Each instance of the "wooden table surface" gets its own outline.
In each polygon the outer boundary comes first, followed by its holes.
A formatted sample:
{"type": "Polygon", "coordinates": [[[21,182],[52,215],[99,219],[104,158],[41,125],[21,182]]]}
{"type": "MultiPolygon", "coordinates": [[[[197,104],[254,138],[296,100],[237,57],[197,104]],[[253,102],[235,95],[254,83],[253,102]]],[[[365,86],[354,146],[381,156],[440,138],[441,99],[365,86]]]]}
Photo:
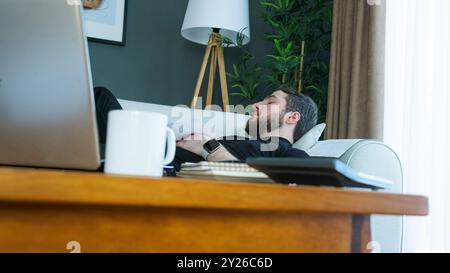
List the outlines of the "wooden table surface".
{"type": "Polygon", "coordinates": [[[82,252],[349,252],[363,252],[370,238],[370,214],[424,216],[428,214],[428,198],[421,196],[405,195],[327,188],[248,183],[226,182],[172,178],[153,179],[109,176],[99,173],[22,168],[0,167],[0,252],[67,252],[66,244],[73,241],[80,244],[82,252]]]}

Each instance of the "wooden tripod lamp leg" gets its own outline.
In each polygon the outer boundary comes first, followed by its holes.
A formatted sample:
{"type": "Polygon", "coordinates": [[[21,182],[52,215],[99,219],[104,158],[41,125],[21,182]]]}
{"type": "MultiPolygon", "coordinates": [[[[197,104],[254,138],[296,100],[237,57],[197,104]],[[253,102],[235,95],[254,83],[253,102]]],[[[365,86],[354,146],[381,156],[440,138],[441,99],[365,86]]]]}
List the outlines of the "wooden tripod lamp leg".
{"type": "Polygon", "coordinates": [[[218,56],[217,51],[218,47],[214,46],[212,49],[211,57],[210,70],[209,78],[207,95],[206,108],[209,109],[212,104],[215,77],[217,66],[217,60],[218,56]]]}
{"type": "Polygon", "coordinates": [[[223,105],[225,113],[229,111],[229,102],[227,80],[226,75],[224,58],[223,49],[219,44],[219,42],[216,37],[212,35],[205,53],[199,76],[197,82],[196,87],[194,92],[194,96],[191,104],[191,108],[195,108],[197,105],[199,96],[204,78],[209,59],[211,58],[207,95],[206,108],[209,108],[212,104],[213,95],[214,91],[214,84],[217,67],[219,68],[220,81],[221,85],[223,105]]]}
{"type": "Polygon", "coordinates": [[[206,50],[201,68],[194,93],[194,96],[191,104],[191,108],[195,108],[197,104],[200,92],[200,91],[203,81],[205,75],[206,69],[210,55],[211,55],[212,46],[211,42],[207,47],[206,50]]]}
{"type": "Polygon", "coordinates": [[[229,112],[229,102],[228,91],[226,74],[225,69],[225,64],[224,59],[223,48],[222,47],[218,47],[218,61],[220,80],[221,83],[222,97],[224,109],[225,112],[229,112]]]}

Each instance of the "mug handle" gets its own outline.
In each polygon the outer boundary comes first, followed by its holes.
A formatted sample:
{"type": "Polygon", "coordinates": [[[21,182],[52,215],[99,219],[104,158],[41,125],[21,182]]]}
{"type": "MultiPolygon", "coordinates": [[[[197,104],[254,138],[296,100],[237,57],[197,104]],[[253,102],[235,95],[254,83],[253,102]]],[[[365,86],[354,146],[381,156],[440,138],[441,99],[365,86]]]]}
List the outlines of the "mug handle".
{"type": "Polygon", "coordinates": [[[176,149],[176,138],[174,132],[169,128],[167,128],[167,151],[166,156],[163,162],[164,166],[168,165],[168,164],[172,163],[175,157],[176,149]]]}

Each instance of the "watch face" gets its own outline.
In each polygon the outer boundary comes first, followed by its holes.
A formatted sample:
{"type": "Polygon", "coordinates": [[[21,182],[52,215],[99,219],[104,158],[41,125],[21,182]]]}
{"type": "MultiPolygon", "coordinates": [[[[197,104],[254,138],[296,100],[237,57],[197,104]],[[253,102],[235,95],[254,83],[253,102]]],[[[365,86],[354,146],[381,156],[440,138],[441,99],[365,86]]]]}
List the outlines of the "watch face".
{"type": "Polygon", "coordinates": [[[216,140],[210,140],[212,141],[208,141],[204,146],[205,149],[209,152],[213,152],[217,150],[220,146],[220,143],[216,140]]]}

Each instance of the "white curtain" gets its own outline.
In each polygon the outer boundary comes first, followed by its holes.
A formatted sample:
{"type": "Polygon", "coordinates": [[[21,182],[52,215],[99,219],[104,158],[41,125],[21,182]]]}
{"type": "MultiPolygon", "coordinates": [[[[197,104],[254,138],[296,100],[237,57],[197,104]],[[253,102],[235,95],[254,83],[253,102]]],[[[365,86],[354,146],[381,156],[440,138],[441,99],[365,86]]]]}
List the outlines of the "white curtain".
{"type": "Polygon", "coordinates": [[[404,252],[450,252],[450,80],[450,0],[387,0],[386,81],[385,112],[385,142],[391,146],[399,153],[404,168],[405,188],[406,193],[425,195],[430,198],[430,216],[422,218],[406,218],[404,234],[404,252]]]}

